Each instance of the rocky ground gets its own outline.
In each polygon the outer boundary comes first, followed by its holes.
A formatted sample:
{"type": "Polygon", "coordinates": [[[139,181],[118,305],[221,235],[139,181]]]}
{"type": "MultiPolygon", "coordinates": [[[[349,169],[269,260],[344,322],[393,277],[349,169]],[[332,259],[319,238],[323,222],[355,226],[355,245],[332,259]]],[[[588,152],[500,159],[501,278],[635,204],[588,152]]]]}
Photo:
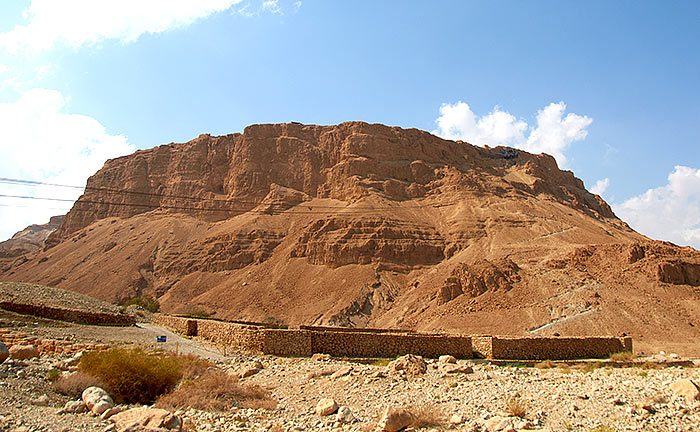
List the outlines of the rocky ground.
{"type": "MultiPolygon", "coordinates": [[[[423,430],[487,431],[521,429],[549,431],[628,431],[632,430],[681,431],[698,430],[700,423],[700,402],[677,394],[670,387],[681,379],[700,380],[700,369],[674,367],[661,369],[564,366],[548,369],[524,368],[519,365],[499,366],[482,361],[458,361],[457,366],[429,359],[426,372],[416,375],[390,370],[384,362],[365,364],[335,359],[284,358],[240,354],[224,355],[201,345],[219,367],[239,374],[257,361],[263,367],[242,380],[268,388],[277,402],[275,410],[233,409],[224,413],[213,413],[194,410],[179,412],[186,429],[200,431],[314,430],[363,431],[374,430],[379,417],[387,406],[408,407],[428,420],[441,420],[423,430]],[[339,422],[336,414],[321,416],[316,411],[318,403],[325,398],[334,400],[342,409],[346,419],[356,419],[350,423],[339,422]],[[510,416],[517,407],[507,405],[512,398],[524,412],[523,418],[510,416]],[[463,365],[462,372],[446,372],[463,365]]],[[[0,365],[0,431],[113,431],[114,425],[89,414],[56,414],[70,398],[53,392],[47,377],[54,363],[66,356],[56,355],[21,361],[8,360],[0,365]]],[[[145,344],[151,336],[150,330],[133,327],[126,329],[112,328],[102,334],[113,333],[113,344],[145,344]]],[[[58,325],[49,331],[71,331],[76,338],[86,338],[91,326],[69,326],[83,329],[82,333],[58,325]]],[[[197,341],[187,341],[177,347],[200,345],[197,341]]]]}

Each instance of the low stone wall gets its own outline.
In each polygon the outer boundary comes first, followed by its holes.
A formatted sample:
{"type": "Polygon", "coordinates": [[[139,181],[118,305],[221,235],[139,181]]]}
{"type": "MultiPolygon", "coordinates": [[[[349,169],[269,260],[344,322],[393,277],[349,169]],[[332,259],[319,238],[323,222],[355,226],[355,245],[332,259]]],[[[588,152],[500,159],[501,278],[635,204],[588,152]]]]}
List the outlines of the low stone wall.
{"type": "Polygon", "coordinates": [[[362,331],[347,331],[341,328],[326,327],[322,328],[306,326],[299,329],[277,329],[212,320],[177,317],[155,314],[153,320],[153,324],[163,326],[181,334],[201,337],[216,343],[234,347],[240,350],[283,356],[310,356],[316,353],[323,353],[338,357],[390,357],[410,353],[434,358],[448,353],[458,358],[472,358],[471,338],[465,336],[451,335],[408,333],[404,330],[398,333],[362,331]],[[195,333],[189,333],[194,327],[195,333]]]}
{"type": "Polygon", "coordinates": [[[49,355],[72,354],[82,351],[98,350],[107,348],[107,344],[98,344],[78,343],[62,340],[46,339],[13,330],[0,328],[0,340],[9,348],[14,345],[32,345],[43,355],[49,355]]]}
{"type": "Polygon", "coordinates": [[[113,314],[102,312],[93,312],[64,309],[46,306],[5,302],[0,302],[0,308],[8,311],[51,319],[72,322],[82,324],[128,326],[135,324],[135,318],[129,315],[113,314]]]}
{"type": "Polygon", "coordinates": [[[598,337],[543,337],[521,338],[479,336],[473,338],[474,350],[481,356],[492,359],[535,360],[562,360],[592,358],[606,358],[614,353],[626,351],[632,352],[632,338],[598,337]]]}

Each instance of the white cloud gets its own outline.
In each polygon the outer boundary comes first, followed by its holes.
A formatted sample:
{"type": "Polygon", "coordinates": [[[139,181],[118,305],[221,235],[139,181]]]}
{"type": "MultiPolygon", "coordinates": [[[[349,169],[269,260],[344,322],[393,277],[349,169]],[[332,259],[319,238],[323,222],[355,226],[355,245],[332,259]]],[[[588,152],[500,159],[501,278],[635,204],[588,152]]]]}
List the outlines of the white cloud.
{"type": "MultiPolygon", "coordinates": [[[[88,177],[98,170],[107,159],[131,153],[136,149],[122,136],[109,135],[103,125],[93,118],[82,115],[63,113],[67,101],[59,91],[36,88],[25,93],[15,101],[0,103],[0,147],[2,154],[0,161],[0,177],[28,179],[51,183],[84,186],[88,177]]],[[[0,198],[0,240],[7,238],[30,224],[47,222],[50,216],[65,213],[72,203],[18,199],[0,198]]],[[[0,194],[75,199],[81,194],[80,190],[45,186],[37,187],[15,186],[0,183],[0,194]]]]}
{"type": "Polygon", "coordinates": [[[92,45],[108,39],[115,39],[124,42],[132,42],[145,33],[156,34],[174,28],[190,24],[196,20],[229,8],[242,0],[60,0],[32,0],[24,14],[29,22],[25,25],[18,25],[8,32],[0,33],[0,47],[11,53],[16,53],[28,49],[38,51],[49,49],[59,43],[75,48],[87,45],[92,45]]]}
{"type": "Polygon", "coordinates": [[[602,196],[610,185],[610,181],[608,177],[603,179],[599,180],[590,188],[590,192],[596,194],[600,196],[602,196]]]}
{"type": "Polygon", "coordinates": [[[564,102],[551,103],[536,114],[536,125],[532,126],[496,106],[492,112],[480,117],[473,113],[468,104],[460,101],[455,104],[443,104],[440,108],[440,116],[436,121],[439,128],[432,133],[445,138],[463,140],[477,145],[504,146],[516,147],[534,153],[544,152],[554,156],[560,166],[565,166],[567,161],[564,152],[572,143],[585,139],[587,135],[587,127],[593,122],[591,118],[571,113],[564,116],[566,106],[564,102]]]}
{"type": "Polygon", "coordinates": [[[618,205],[613,205],[613,209],[618,216],[639,232],[655,239],[668,240],[681,245],[690,245],[700,250],[700,170],[683,166],[676,166],[673,172],[669,173],[667,185],[651,189],[640,195],[629,199],[618,205]]]}
{"type": "Polygon", "coordinates": [[[283,12],[282,11],[279,5],[279,0],[264,0],[261,7],[263,11],[266,11],[275,14],[280,14],[283,12]]]}

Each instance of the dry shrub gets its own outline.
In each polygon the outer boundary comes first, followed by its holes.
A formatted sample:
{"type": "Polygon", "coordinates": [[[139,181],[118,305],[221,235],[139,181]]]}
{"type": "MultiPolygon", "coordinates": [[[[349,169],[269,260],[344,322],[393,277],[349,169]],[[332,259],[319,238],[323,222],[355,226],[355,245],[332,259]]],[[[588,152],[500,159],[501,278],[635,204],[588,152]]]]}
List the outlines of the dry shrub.
{"type": "Polygon", "coordinates": [[[611,361],[618,362],[627,362],[632,361],[635,357],[635,355],[631,352],[620,352],[612,354],[611,354],[609,358],[611,361]]]}
{"type": "Polygon", "coordinates": [[[522,400],[519,395],[514,395],[506,399],[506,411],[509,416],[513,416],[523,418],[527,414],[528,406],[526,402],[522,400]]]}
{"type": "Polygon", "coordinates": [[[594,362],[590,362],[586,363],[584,367],[582,369],[583,372],[590,373],[594,372],[595,370],[603,367],[604,366],[602,362],[598,361],[594,362]]]}
{"type": "Polygon", "coordinates": [[[79,370],[102,379],[106,384],[106,389],[117,403],[133,403],[152,404],[157,397],[172,390],[180,380],[182,373],[182,361],[174,355],[162,354],[149,354],[138,348],[132,349],[114,348],[109,350],[89,352],[80,359],[79,370]]]}
{"type": "Polygon", "coordinates": [[[156,406],[168,409],[177,409],[192,408],[209,411],[226,411],[235,406],[243,408],[256,408],[272,409],[276,408],[276,403],[270,396],[269,392],[256,385],[241,384],[237,377],[220,370],[208,370],[199,378],[189,381],[183,381],[182,385],[171,393],[162,396],[156,401],[156,406]]]}
{"type": "Polygon", "coordinates": [[[442,426],[445,422],[445,418],[444,414],[440,408],[434,405],[428,404],[423,404],[421,405],[412,407],[409,411],[414,415],[414,421],[412,426],[418,428],[437,427],[442,426]]]}
{"type": "Polygon", "coordinates": [[[92,386],[104,388],[106,387],[106,383],[102,380],[94,376],[79,371],[69,375],[60,377],[53,381],[52,386],[54,390],[58,393],[70,396],[76,398],[80,397],[85,389],[92,386]]]}
{"type": "Polygon", "coordinates": [[[645,370],[656,369],[657,367],[657,366],[654,362],[648,361],[646,361],[640,365],[640,368],[645,370]]]}
{"type": "Polygon", "coordinates": [[[546,361],[539,362],[535,364],[534,368],[539,369],[551,369],[556,367],[555,363],[550,360],[544,360],[546,361]]]}
{"type": "Polygon", "coordinates": [[[208,370],[215,368],[215,366],[211,361],[204,359],[192,354],[187,354],[185,355],[180,355],[178,359],[181,365],[182,380],[192,380],[201,377],[208,370]]]}

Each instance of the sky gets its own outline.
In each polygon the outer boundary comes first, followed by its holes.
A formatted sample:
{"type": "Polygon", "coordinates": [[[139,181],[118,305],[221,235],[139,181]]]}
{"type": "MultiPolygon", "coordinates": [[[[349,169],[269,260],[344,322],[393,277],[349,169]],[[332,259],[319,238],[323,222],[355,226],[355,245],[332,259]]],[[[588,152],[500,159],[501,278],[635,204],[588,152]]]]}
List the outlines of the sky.
{"type": "Polygon", "coordinates": [[[7,0],[0,5],[0,240],[33,223],[46,223],[51,215],[65,213],[80,193],[80,188],[16,185],[1,179],[18,179],[80,187],[108,159],[170,142],[185,142],[203,133],[217,135],[240,132],[249,124],[298,121],[308,124],[333,124],[356,120],[425,130],[449,139],[461,139],[476,145],[509,145],[532,152],[553,154],[562,169],[572,170],[592,192],[600,194],[620,217],[644,235],[700,249],[700,11],[700,1],[631,1],[501,0],[465,1],[190,0],[7,0]],[[3,195],[59,198],[64,202],[10,198],[3,195]]]}

